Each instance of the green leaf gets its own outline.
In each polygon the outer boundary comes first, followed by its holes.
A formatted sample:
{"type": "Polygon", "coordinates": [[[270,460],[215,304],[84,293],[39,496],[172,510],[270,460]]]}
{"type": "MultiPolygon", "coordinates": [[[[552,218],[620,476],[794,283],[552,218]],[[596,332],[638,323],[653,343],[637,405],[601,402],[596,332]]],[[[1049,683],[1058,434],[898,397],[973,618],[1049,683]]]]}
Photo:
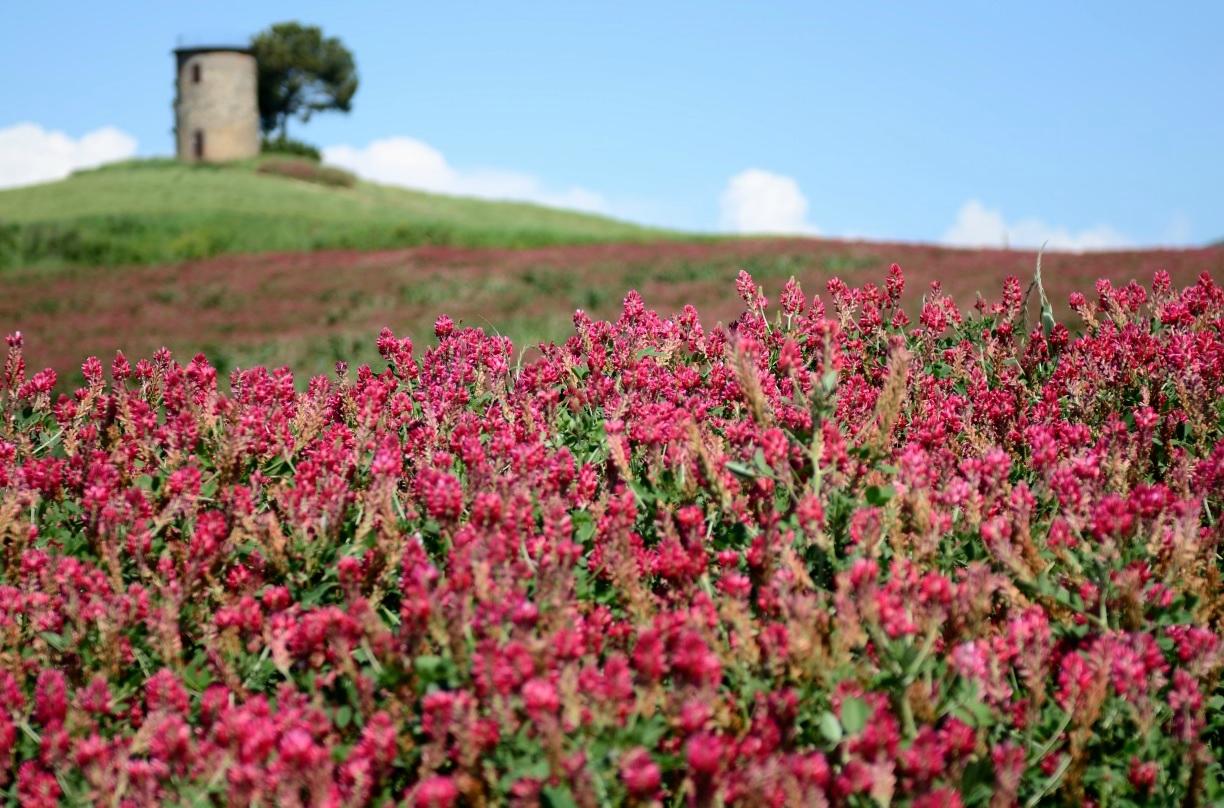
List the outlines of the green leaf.
{"type": "Polygon", "coordinates": [[[303,606],[313,606],[322,603],[325,596],[329,591],[338,587],[338,582],[334,581],[325,581],[304,594],[300,601],[303,606]]]}
{"type": "Polygon", "coordinates": [[[434,655],[422,655],[416,657],[413,662],[414,669],[419,676],[429,681],[435,681],[444,673],[444,669],[446,665],[446,660],[442,657],[434,655]]]}
{"type": "Polygon", "coordinates": [[[337,728],[344,729],[350,724],[353,716],[353,712],[351,707],[347,705],[342,705],[336,709],[334,717],[334,722],[337,728]]]}
{"type": "Polygon", "coordinates": [[[1056,323],[1052,310],[1043,306],[1041,318],[1044,333],[1048,335],[1051,333],[1056,323]]]}
{"type": "Polygon", "coordinates": [[[751,478],[758,476],[757,470],[751,467],[737,461],[727,461],[725,467],[730,471],[739,476],[751,478]]]}
{"type": "Polygon", "coordinates": [[[183,670],[182,679],[189,690],[201,694],[214,680],[212,674],[207,665],[207,659],[204,653],[200,652],[183,670]]]}
{"type": "Polygon", "coordinates": [[[541,790],[541,794],[543,798],[543,803],[551,808],[578,808],[578,805],[573,796],[568,785],[562,784],[556,785],[546,785],[541,790]]]}
{"type": "Polygon", "coordinates": [[[1035,282],[1039,295],[1041,310],[1041,320],[1044,334],[1048,336],[1053,330],[1055,323],[1052,307],[1046,295],[1042,281],[1042,259],[1045,246],[1044,242],[1038,253],[1036,263],[1035,282]]]}
{"type": "Polygon", "coordinates": [[[961,778],[960,786],[966,805],[982,805],[987,804],[994,791],[995,781],[995,774],[989,760],[984,761],[980,760],[967,766],[961,778]]]}
{"type": "Polygon", "coordinates": [[[206,481],[201,485],[200,492],[200,497],[204,499],[211,499],[215,497],[218,487],[218,481],[214,478],[206,481]]]}
{"type": "Polygon", "coordinates": [[[548,777],[550,772],[548,763],[544,756],[542,749],[538,749],[536,753],[519,758],[511,762],[502,778],[502,782],[507,788],[514,783],[523,779],[542,780],[548,777]]]}
{"type": "Polygon", "coordinates": [[[867,502],[874,506],[882,506],[895,496],[895,489],[890,485],[884,486],[872,485],[867,488],[865,494],[867,502]]]}
{"type": "Polygon", "coordinates": [[[863,700],[855,697],[851,697],[843,701],[841,713],[841,722],[847,732],[852,735],[859,733],[865,726],[869,713],[869,708],[863,700]]]}
{"type": "Polygon", "coordinates": [[[657,498],[654,491],[648,487],[634,480],[629,480],[629,486],[640,502],[644,505],[649,505],[657,500],[657,498]]]}
{"type": "Polygon", "coordinates": [[[833,713],[826,711],[821,716],[819,722],[819,728],[822,735],[831,743],[835,745],[841,742],[843,735],[841,724],[833,713]]]}
{"type": "Polygon", "coordinates": [[[63,652],[68,648],[68,639],[59,634],[48,631],[44,631],[39,634],[45,641],[58,651],[63,652]]]}
{"type": "Polygon", "coordinates": [[[994,714],[990,707],[974,697],[955,708],[952,712],[958,718],[976,728],[986,727],[993,723],[994,714]]]}
{"type": "Polygon", "coordinates": [[[592,539],[596,530],[596,525],[592,517],[585,511],[578,511],[571,515],[575,539],[578,544],[584,545],[592,539]]]}
{"type": "Polygon", "coordinates": [[[647,719],[637,715],[630,719],[623,732],[623,736],[628,746],[639,745],[652,750],[667,733],[669,728],[665,719],[657,714],[647,719]]]}

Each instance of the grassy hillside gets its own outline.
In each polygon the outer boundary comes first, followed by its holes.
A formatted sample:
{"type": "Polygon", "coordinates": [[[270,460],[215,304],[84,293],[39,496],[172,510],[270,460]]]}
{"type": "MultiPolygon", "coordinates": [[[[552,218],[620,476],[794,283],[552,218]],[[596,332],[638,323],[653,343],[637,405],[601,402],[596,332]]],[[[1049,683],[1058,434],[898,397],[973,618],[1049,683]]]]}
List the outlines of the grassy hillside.
{"type": "Polygon", "coordinates": [[[342,187],[256,171],[260,162],[221,166],[187,166],[171,160],[145,160],[112,165],[44,185],[0,191],[0,266],[52,264],[85,266],[159,263],[234,253],[331,249],[379,249],[427,244],[478,247],[525,247],[598,242],[655,240],[668,234],[602,217],[532,205],[443,196],[361,182],[342,187]]]}

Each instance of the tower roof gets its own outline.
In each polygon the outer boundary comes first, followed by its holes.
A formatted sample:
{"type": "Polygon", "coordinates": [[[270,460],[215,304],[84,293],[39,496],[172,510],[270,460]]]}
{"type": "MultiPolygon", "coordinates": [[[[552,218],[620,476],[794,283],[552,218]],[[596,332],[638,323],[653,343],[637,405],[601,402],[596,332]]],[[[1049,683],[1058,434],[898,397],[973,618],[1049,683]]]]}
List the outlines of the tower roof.
{"type": "Polygon", "coordinates": [[[192,55],[197,53],[216,52],[235,52],[247,54],[251,54],[252,50],[249,46],[243,45],[194,45],[190,46],[180,47],[174,49],[173,53],[179,57],[192,55]]]}

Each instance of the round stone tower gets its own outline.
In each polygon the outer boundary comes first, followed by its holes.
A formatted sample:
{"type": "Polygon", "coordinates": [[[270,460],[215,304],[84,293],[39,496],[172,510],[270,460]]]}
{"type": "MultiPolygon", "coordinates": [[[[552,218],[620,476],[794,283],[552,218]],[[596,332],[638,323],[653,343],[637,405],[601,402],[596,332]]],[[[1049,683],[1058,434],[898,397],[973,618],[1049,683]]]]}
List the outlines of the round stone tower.
{"type": "Polygon", "coordinates": [[[256,60],[249,49],[240,47],[188,47],[175,50],[177,73],[175,110],[176,120],[176,151],[179,159],[188,162],[219,162],[254,157],[260,152],[260,122],[258,113],[256,60]]]}

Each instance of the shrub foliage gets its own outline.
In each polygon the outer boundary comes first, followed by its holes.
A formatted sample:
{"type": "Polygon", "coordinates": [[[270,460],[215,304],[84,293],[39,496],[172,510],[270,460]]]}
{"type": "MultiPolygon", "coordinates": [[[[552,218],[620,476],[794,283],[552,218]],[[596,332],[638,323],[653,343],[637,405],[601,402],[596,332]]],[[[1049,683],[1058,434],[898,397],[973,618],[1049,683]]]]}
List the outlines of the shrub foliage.
{"type": "Polygon", "coordinates": [[[507,340],[437,319],[437,346],[422,352],[385,329],[377,343],[387,365],[314,378],[301,393],[286,370],[235,370],[225,393],[202,355],[182,365],[164,351],[146,361],[84,362],[85,388],[52,402],[53,372],[25,373],[20,335],[12,335],[0,393],[0,781],[14,803],[354,805],[404,800],[410,805],[865,805],[1204,804],[1221,799],[1219,754],[1224,747],[1219,516],[1224,500],[1224,292],[1205,276],[1191,288],[1098,285],[1093,300],[1072,296],[1083,329],[1027,319],[1023,285],[1011,278],[998,301],[963,312],[935,286],[912,324],[898,305],[905,280],[895,266],[882,286],[830,283],[823,302],[788,283],[773,306],[744,272],[736,283],[746,310],[728,329],[703,327],[694,309],[664,320],[630,292],[615,323],[576,314],[574,336],[521,365],[507,340]]]}
{"type": "Polygon", "coordinates": [[[262,160],[256,169],[258,173],[275,175],[333,187],[353,187],[356,183],[356,177],[348,171],[332,166],[321,165],[317,162],[308,159],[279,157],[262,160]]]}
{"type": "Polygon", "coordinates": [[[286,155],[305,158],[317,162],[321,161],[321,154],[317,147],[303,141],[285,137],[269,138],[265,136],[261,143],[261,153],[268,154],[286,155]]]}

